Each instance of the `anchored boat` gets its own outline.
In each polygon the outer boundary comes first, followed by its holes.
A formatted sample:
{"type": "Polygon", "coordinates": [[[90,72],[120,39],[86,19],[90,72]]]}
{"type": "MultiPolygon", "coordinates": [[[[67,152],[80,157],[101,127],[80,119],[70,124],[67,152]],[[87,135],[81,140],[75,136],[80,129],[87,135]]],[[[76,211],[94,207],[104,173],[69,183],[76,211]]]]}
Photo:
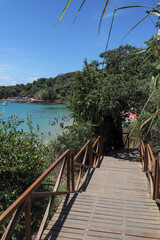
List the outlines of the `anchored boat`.
{"type": "Polygon", "coordinates": [[[7,104],[7,101],[5,101],[1,104],[4,106],[8,105],[7,104]]]}

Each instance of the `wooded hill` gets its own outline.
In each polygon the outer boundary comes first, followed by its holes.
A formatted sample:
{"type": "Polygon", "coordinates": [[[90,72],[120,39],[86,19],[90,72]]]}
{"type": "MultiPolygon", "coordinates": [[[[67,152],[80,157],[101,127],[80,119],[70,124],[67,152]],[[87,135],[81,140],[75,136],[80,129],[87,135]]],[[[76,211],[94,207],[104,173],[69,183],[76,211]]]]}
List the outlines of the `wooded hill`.
{"type": "Polygon", "coordinates": [[[68,101],[68,97],[70,94],[72,83],[73,82],[76,75],[76,72],[69,72],[71,73],[61,74],[53,78],[41,78],[36,81],[32,83],[27,83],[26,85],[22,84],[18,84],[14,86],[10,86],[4,87],[6,86],[0,86],[0,99],[4,98],[21,96],[28,97],[32,97],[38,100],[46,100],[50,101],[59,100],[63,102],[64,102],[68,101]]]}

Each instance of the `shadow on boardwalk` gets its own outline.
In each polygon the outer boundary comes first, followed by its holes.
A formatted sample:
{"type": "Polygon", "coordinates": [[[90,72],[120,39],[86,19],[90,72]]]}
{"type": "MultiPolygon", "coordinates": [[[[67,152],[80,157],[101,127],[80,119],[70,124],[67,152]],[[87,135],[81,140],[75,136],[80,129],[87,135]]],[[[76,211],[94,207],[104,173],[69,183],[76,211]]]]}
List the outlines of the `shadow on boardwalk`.
{"type": "MultiPolygon", "coordinates": [[[[48,239],[52,240],[57,238],[68,216],[73,205],[77,198],[78,194],[79,193],[75,193],[73,196],[69,194],[66,196],[58,218],[55,222],[55,223],[51,229],[50,229],[49,233],[45,236],[44,240],[48,240],[48,239]],[[54,230],[54,236],[52,235],[53,233],[54,230]]],[[[89,169],[89,170],[84,180],[84,182],[81,186],[79,190],[79,192],[81,192],[86,191],[87,187],[88,186],[96,168],[99,168],[100,168],[103,158],[102,156],[98,163],[97,167],[95,168],[89,169]]]]}
{"type": "Polygon", "coordinates": [[[108,156],[112,156],[113,157],[121,160],[125,160],[133,162],[140,162],[140,152],[138,148],[122,148],[124,149],[112,150],[108,153],[108,156]]]}

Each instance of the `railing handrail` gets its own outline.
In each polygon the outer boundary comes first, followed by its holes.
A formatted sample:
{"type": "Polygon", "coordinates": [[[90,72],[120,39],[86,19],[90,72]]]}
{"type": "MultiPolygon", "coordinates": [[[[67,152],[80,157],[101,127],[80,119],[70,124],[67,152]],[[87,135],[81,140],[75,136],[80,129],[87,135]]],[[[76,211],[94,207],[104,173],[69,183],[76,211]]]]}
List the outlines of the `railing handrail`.
{"type": "Polygon", "coordinates": [[[10,207],[6,209],[4,213],[0,215],[0,225],[3,224],[6,219],[7,218],[13,213],[16,208],[20,206],[22,202],[28,198],[29,198],[31,194],[40,184],[48,175],[58,164],[65,156],[69,154],[71,150],[69,149],[65,151],[51,166],[36,180],[35,181],[26,191],[22,193],[18,199],[14,201],[10,207]]]}
{"type": "Polygon", "coordinates": [[[93,144],[93,149],[95,147],[99,140],[100,140],[101,136],[99,136],[93,144]]]}
{"type": "MultiPolygon", "coordinates": [[[[84,157],[82,163],[78,163],[80,167],[80,173],[78,182],[77,186],[78,186],[81,178],[82,168],[92,168],[95,162],[100,158],[100,154],[102,154],[102,147],[101,145],[102,143],[100,135],[92,146],[91,140],[88,140],[86,144],[80,150],[74,158],[73,152],[69,149],[67,150],[43,173],[41,175],[26,191],[21,194],[19,198],[14,201],[0,216],[0,226],[14,213],[10,222],[8,226],[1,239],[9,239],[13,231],[19,217],[25,206],[27,206],[25,210],[30,211],[30,198],[50,196],[53,201],[54,196],[57,195],[68,194],[73,192],[77,192],[78,188],[75,190],[74,181],[74,176],[75,172],[74,167],[78,158],[79,158],[83,151],[85,151],[84,157]],[[56,183],[52,192],[44,192],[34,193],[35,190],[46,178],[55,168],[63,159],[63,161],[59,173],[56,183]],[[57,191],[60,183],[64,168],[67,162],[67,191],[57,191]],[[86,165],[87,153],[89,156],[89,164],[86,165]],[[70,190],[70,184],[72,184],[72,190],[70,190]],[[94,160],[94,155],[96,156],[96,160],[94,160]],[[96,147],[96,151],[94,151],[94,147],[96,147]]],[[[37,235],[36,239],[40,239],[46,221],[48,216],[48,212],[51,206],[51,202],[48,204],[45,215],[37,235]]],[[[26,232],[26,240],[31,239],[31,227],[30,212],[24,212],[27,214],[28,222],[25,227],[29,229],[29,233],[26,232]]]]}
{"type": "MultiPolygon", "coordinates": [[[[147,143],[145,144],[143,140],[132,137],[131,138],[128,134],[127,139],[128,147],[131,146],[130,142],[134,141],[134,144],[136,140],[139,144],[140,142],[140,156],[142,163],[142,164],[144,171],[148,177],[148,178],[150,182],[151,191],[151,195],[152,199],[156,201],[158,203],[160,203],[160,158],[159,153],[156,158],[153,153],[152,149],[149,143],[147,143]]],[[[126,136],[126,133],[125,134],[126,136]]],[[[125,137],[124,138],[125,140],[125,137]]]]}
{"type": "Polygon", "coordinates": [[[92,140],[88,140],[86,143],[76,155],[74,158],[74,161],[76,161],[79,157],[81,154],[89,144],[91,141],[92,140]]]}

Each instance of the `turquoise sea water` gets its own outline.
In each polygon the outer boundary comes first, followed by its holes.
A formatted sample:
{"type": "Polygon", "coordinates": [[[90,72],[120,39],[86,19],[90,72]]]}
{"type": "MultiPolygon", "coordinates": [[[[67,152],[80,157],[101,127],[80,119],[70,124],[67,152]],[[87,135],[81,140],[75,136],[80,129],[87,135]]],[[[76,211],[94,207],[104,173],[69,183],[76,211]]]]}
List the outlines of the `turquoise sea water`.
{"type": "MultiPolygon", "coordinates": [[[[51,140],[56,138],[57,134],[61,134],[64,128],[60,127],[60,123],[64,123],[64,127],[72,125],[73,121],[69,115],[70,115],[70,113],[68,109],[67,109],[65,105],[47,105],[39,104],[27,103],[9,102],[8,101],[7,106],[2,106],[2,102],[0,102],[0,112],[4,113],[2,114],[1,118],[5,120],[12,114],[18,116],[19,119],[27,119],[27,115],[31,115],[32,124],[34,132],[37,132],[37,123],[39,127],[38,135],[43,137],[44,135],[46,140],[51,140]],[[51,135],[48,135],[49,131],[51,135]],[[52,123],[55,122],[55,124],[52,123]]],[[[25,123],[21,125],[21,129],[25,130],[23,131],[28,131],[27,123],[26,125],[25,123]]]]}

